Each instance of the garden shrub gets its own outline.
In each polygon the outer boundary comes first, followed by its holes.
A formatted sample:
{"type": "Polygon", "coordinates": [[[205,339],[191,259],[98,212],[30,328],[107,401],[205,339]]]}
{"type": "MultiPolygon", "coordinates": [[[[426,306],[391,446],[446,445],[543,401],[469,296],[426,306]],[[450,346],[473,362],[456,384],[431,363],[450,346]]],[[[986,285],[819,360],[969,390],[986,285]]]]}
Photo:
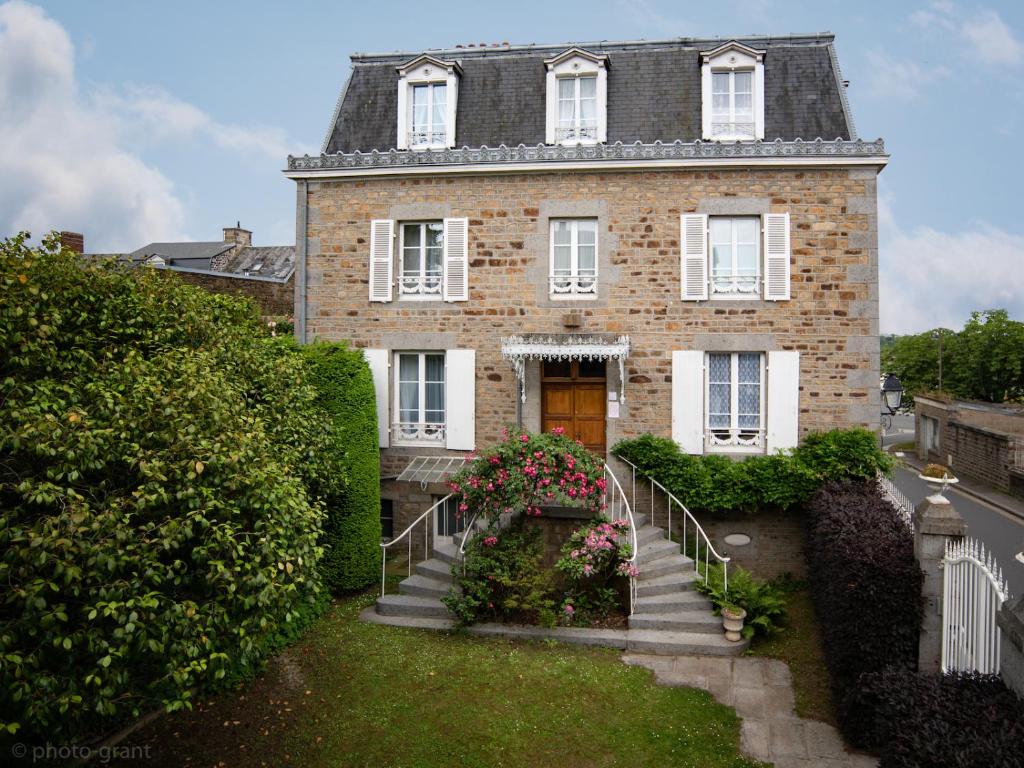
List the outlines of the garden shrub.
{"type": "Polygon", "coordinates": [[[467,542],[462,564],[454,564],[452,570],[461,591],[453,590],[441,600],[464,626],[486,619],[501,621],[554,624],[552,575],[542,568],[543,543],[540,528],[524,525],[521,516],[516,523],[502,530],[492,528],[473,535],[467,542]]]}
{"type": "Polygon", "coordinates": [[[695,588],[710,599],[719,614],[724,607],[736,607],[744,609],[747,613],[742,631],[743,637],[750,639],[756,636],[769,636],[780,630],[779,622],[785,619],[786,605],[786,590],[777,584],[756,579],[750,572],[735,564],[728,569],[728,590],[725,589],[724,569],[721,564],[715,563],[708,566],[708,578],[695,582],[695,588]]]}
{"type": "Polygon", "coordinates": [[[768,507],[786,509],[802,504],[825,482],[832,480],[873,478],[880,471],[889,471],[892,459],[879,448],[877,434],[863,429],[850,429],[808,435],[800,446],[789,454],[755,455],[738,462],[722,454],[694,455],[683,453],[673,440],[646,435],[616,443],[613,453],[636,465],[641,472],[662,484],[692,511],[700,510],[713,512],[752,511],[768,507]]]}
{"type": "Polygon", "coordinates": [[[589,625],[595,621],[606,619],[621,606],[620,594],[624,579],[638,575],[637,566],[630,561],[633,551],[630,528],[627,520],[610,521],[600,518],[574,531],[561,550],[562,556],[556,563],[556,568],[566,577],[567,587],[562,603],[560,615],[564,623],[589,625]]]}
{"type": "Polygon", "coordinates": [[[20,236],[0,243],[0,454],[0,676],[0,725],[22,740],[83,741],[156,707],[180,708],[216,681],[252,670],[266,653],[314,615],[322,600],[318,571],[323,498],[341,491],[345,478],[338,474],[330,418],[317,402],[317,391],[305,381],[307,364],[286,341],[269,338],[250,300],[208,293],[150,269],[124,270],[61,251],[53,237],[35,250],[20,236]]]}
{"type": "Polygon", "coordinates": [[[865,674],[855,693],[862,746],[879,751],[881,768],[959,768],[963,766],[987,766],[1006,768],[1024,765],[1024,702],[1005,686],[999,676],[922,674],[901,669],[890,669],[882,672],[865,674]]]}
{"type": "Polygon", "coordinates": [[[874,481],[828,483],[816,493],[806,508],[808,574],[813,602],[821,624],[826,664],[829,670],[841,729],[854,746],[867,745],[871,740],[863,724],[870,714],[861,710],[857,690],[862,674],[879,672],[889,667],[906,670],[916,669],[919,631],[923,612],[922,589],[923,575],[913,553],[913,535],[894,509],[880,494],[874,481]]]}
{"type": "Polygon", "coordinates": [[[331,415],[334,426],[331,436],[333,451],[338,457],[338,476],[348,479],[344,485],[324,495],[327,515],[324,526],[324,555],[319,567],[325,584],[335,592],[356,590],[366,586],[378,577],[380,557],[380,467],[374,386],[370,370],[361,351],[348,348],[344,345],[318,342],[299,348],[310,364],[309,379],[317,391],[317,403],[331,415]]]}

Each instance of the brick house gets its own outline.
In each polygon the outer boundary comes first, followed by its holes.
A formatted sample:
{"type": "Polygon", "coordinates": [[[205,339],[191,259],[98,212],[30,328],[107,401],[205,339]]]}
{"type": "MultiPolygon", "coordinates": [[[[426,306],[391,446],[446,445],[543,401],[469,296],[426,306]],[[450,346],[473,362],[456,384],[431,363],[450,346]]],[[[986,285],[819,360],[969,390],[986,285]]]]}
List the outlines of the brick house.
{"type": "MultiPolygon", "coordinates": [[[[877,427],[879,365],[876,177],[888,160],[883,143],[856,137],[831,34],[808,36],[465,48],[414,53],[356,54],[318,157],[289,157],[286,175],[297,182],[296,331],[300,340],[347,339],[365,350],[377,383],[385,515],[396,533],[446,491],[439,479],[448,461],[496,440],[505,424],[520,423],[535,431],[560,426],[601,454],[618,440],[648,432],[673,438],[689,453],[746,454],[786,450],[810,431],[852,426],[877,427]]],[[[439,514],[438,533],[454,521],[439,514]]]]}

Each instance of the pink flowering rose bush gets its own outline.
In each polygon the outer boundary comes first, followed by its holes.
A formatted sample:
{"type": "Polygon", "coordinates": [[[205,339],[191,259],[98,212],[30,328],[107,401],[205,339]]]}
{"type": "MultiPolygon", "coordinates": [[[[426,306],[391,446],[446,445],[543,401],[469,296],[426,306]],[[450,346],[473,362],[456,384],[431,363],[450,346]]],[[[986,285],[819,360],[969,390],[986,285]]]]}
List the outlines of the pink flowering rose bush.
{"type": "Polygon", "coordinates": [[[502,441],[478,454],[448,481],[450,489],[459,496],[458,509],[460,514],[478,515],[489,524],[497,521],[502,513],[524,513],[528,516],[540,516],[543,506],[579,506],[598,514],[603,511],[605,483],[603,461],[585,449],[582,444],[565,437],[564,430],[556,429],[549,433],[532,433],[518,429],[506,429],[502,441]]]}
{"type": "Polygon", "coordinates": [[[556,562],[556,568],[565,576],[567,587],[560,618],[564,624],[588,624],[606,619],[618,609],[623,608],[622,596],[627,578],[638,576],[638,569],[630,559],[633,553],[631,529],[627,521],[600,518],[574,532],[561,551],[562,557],[556,562]]]}

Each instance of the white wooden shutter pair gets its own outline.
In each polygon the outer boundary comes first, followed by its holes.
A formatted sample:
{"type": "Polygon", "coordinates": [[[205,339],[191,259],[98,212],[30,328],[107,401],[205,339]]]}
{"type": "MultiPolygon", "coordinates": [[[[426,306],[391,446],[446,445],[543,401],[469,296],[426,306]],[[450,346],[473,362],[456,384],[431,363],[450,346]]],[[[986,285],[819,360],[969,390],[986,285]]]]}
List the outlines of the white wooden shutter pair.
{"type": "MultiPolygon", "coordinates": [[[[451,302],[468,300],[468,218],[445,218],[444,223],[444,239],[442,294],[445,301],[451,302]]],[[[369,272],[369,301],[374,302],[391,302],[393,297],[395,222],[389,219],[371,221],[369,272]]]]}
{"type": "MultiPolygon", "coordinates": [[[[681,299],[689,301],[707,300],[709,295],[708,215],[704,214],[682,214],[681,222],[681,299]]],[[[789,213],[768,213],[762,219],[764,232],[763,263],[764,286],[763,299],[772,301],[790,299],[790,256],[789,213]]]]}
{"type": "MultiPolygon", "coordinates": [[[[672,438],[684,452],[691,454],[704,454],[705,390],[705,351],[672,351],[672,438]]],[[[799,433],[799,351],[773,351],[767,353],[766,393],[766,451],[770,454],[796,447],[799,433]]]]}
{"type": "MultiPolygon", "coordinates": [[[[454,450],[472,450],[475,446],[475,350],[451,349],[445,351],[446,381],[446,448],[454,450]]],[[[385,349],[365,349],[364,353],[373,376],[376,399],[379,442],[381,449],[390,446],[391,364],[392,351],[385,349]]]]}

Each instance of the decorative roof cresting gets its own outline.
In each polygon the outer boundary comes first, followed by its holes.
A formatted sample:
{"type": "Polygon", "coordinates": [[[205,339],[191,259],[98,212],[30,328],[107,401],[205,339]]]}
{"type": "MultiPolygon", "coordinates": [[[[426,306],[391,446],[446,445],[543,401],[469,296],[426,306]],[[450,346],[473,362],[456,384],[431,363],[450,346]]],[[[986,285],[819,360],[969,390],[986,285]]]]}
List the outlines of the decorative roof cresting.
{"type": "Polygon", "coordinates": [[[565,146],[544,144],[471,148],[467,147],[419,151],[397,150],[294,156],[288,156],[288,171],[294,171],[460,165],[480,165],[504,163],[535,163],[572,161],[675,160],[723,158],[794,158],[807,157],[854,158],[885,157],[885,147],[882,138],[872,141],[817,138],[813,141],[793,140],[718,142],[692,142],[616,143],[580,146],[565,146]]]}

